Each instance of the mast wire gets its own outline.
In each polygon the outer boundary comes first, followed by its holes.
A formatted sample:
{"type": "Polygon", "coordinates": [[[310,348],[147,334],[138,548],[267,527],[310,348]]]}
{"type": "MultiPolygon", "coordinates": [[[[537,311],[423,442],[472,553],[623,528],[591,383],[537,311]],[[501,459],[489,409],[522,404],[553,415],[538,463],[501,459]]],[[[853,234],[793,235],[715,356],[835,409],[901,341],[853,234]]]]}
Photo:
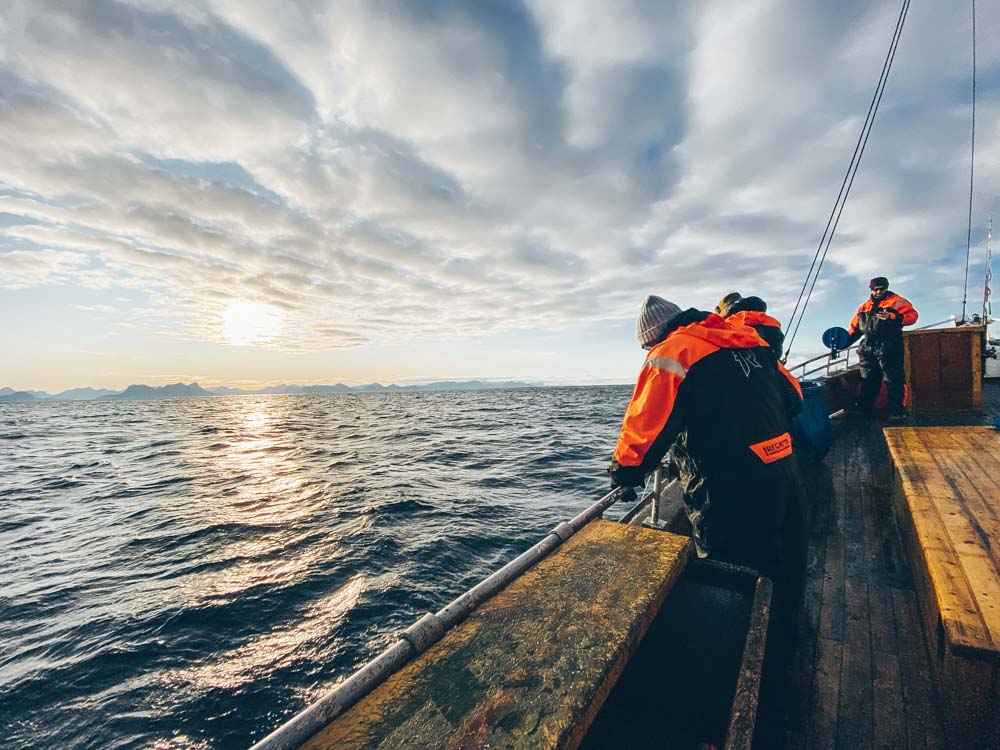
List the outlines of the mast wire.
{"type": "Polygon", "coordinates": [[[817,281],[859,167],[892,66],[911,0],[903,0],[895,28],[868,112],[838,194],[801,289],[792,314],[789,319],[788,329],[792,331],[783,361],[787,362],[791,349],[817,281]]]}
{"type": "Polygon", "coordinates": [[[973,194],[975,139],[976,91],[976,11],[975,0],[972,0],[972,117],[971,140],[969,200],[967,239],[967,249],[965,263],[965,280],[962,305],[962,322],[966,317],[969,266],[971,250],[971,228],[973,204],[973,194]]]}

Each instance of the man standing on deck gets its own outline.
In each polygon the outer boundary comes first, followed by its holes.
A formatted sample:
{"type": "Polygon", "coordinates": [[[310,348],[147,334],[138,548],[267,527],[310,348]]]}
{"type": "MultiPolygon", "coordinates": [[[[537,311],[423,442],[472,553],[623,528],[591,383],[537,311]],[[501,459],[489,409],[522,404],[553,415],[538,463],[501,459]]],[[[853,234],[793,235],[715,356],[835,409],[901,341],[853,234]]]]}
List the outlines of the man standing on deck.
{"type": "Polygon", "coordinates": [[[626,413],[609,471],[613,486],[637,486],[658,466],[669,448],[677,468],[699,556],[752,567],[772,579],[775,585],[775,609],[796,610],[804,576],[805,539],[800,502],[800,481],[790,435],[790,417],[802,410],[800,385],[779,362],[770,348],[751,328],[731,326],[718,315],[691,309],[684,311],[661,297],[651,296],[644,301],[637,324],[637,341],[649,351],[626,413]]]}
{"type": "Polygon", "coordinates": [[[887,277],[875,277],[870,280],[870,297],[858,309],[849,326],[849,345],[864,337],[859,353],[862,384],[857,406],[862,411],[869,412],[880,390],[882,381],[886,382],[890,419],[896,421],[904,419],[905,415],[903,404],[905,388],[902,328],[917,322],[918,314],[909,301],[889,289],[887,277]]]}
{"type": "Polygon", "coordinates": [[[774,318],[766,314],[767,308],[766,302],[757,296],[743,297],[737,292],[733,292],[723,297],[714,311],[732,324],[745,325],[752,328],[768,343],[778,359],[782,358],[784,336],[780,322],[774,318]]]}

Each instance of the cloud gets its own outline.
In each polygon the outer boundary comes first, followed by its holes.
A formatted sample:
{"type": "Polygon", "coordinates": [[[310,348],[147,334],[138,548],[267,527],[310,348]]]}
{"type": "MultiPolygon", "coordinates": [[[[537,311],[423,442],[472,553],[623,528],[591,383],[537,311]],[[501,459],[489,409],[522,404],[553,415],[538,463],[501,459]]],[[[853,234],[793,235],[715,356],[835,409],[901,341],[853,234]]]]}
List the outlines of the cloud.
{"type": "Polygon", "coordinates": [[[79,269],[89,263],[88,257],[80,253],[47,249],[45,250],[15,250],[0,252],[0,288],[13,289],[28,289],[54,279],[70,280],[79,269]]]}
{"type": "MultiPolygon", "coordinates": [[[[665,3],[459,2],[246,3],[237,1],[96,0],[90,3],[14,2],[0,30],[0,212],[14,219],[0,222],[1,284],[22,289],[49,283],[140,288],[151,300],[144,314],[169,336],[222,342],[220,316],[232,300],[256,301],[282,311],[283,334],[258,346],[297,351],[342,348],[448,333],[474,335],[533,328],[566,329],[631,318],[638,300],[650,291],[705,308],[734,286],[766,296],[777,311],[789,312],[850,156],[894,23],[895,8],[852,2],[665,3]]],[[[880,269],[909,280],[912,298],[953,286],[961,269],[949,270],[965,234],[968,151],[968,19],[965,10],[939,5],[912,9],[875,129],[816,294],[818,306],[880,269]],[[911,270],[925,263],[936,270],[923,276],[911,270]]],[[[995,163],[1000,152],[1000,51],[980,45],[979,164],[995,163]]],[[[977,176],[976,220],[981,225],[1000,178],[985,168],[977,176]]],[[[980,32],[985,40],[1000,31],[1000,10],[981,7],[980,32]]]]}

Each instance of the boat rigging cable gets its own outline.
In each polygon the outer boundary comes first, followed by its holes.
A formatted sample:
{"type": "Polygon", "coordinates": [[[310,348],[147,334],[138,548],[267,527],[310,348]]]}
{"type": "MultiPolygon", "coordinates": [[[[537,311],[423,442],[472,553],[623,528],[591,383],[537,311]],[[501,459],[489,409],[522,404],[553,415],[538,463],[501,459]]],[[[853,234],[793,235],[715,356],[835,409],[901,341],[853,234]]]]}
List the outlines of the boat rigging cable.
{"type": "Polygon", "coordinates": [[[787,327],[791,332],[785,354],[782,361],[787,362],[793,344],[827,254],[863,156],[885,88],[908,12],[910,0],[903,0],[895,28],[867,115],[829,218],[816,250],[792,314],[787,327]]]}
{"type": "Polygon", "coordinates": [[[965,263],[965,282],[964,286],[961,318],[964,323],[966,316],[966,309],[968,285],[968,277],[971,246],[971,229],[973,201],[974,158],[975,150],[975,125],[976,103],[976,23],[975,0],[972,0],[972,115],[969,198],[967,240],[967,249],[965,263]]]}

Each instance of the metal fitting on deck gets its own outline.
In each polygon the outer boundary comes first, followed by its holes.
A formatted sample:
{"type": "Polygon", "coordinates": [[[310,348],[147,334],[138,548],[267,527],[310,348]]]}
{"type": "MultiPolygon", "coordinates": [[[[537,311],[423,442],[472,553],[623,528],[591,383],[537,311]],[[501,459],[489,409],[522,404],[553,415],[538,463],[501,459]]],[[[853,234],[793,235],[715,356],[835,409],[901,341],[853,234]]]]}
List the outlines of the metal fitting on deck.
{"type": "Polygon", "coordinates": [[[423,617],[403,631],[400,637],[408,642],[414,649],[417,654],[421,654],[440,639],[445,631],[445,627],[441,620],[434,613],[426,613],[423,617]]]}
{"type": "Polygon", "coordinates": [[[556,535],[562,542],[566,542],[575,532],[575,530],[571,524],[567,522],[561,522],[549,533],[556,535]]]}

